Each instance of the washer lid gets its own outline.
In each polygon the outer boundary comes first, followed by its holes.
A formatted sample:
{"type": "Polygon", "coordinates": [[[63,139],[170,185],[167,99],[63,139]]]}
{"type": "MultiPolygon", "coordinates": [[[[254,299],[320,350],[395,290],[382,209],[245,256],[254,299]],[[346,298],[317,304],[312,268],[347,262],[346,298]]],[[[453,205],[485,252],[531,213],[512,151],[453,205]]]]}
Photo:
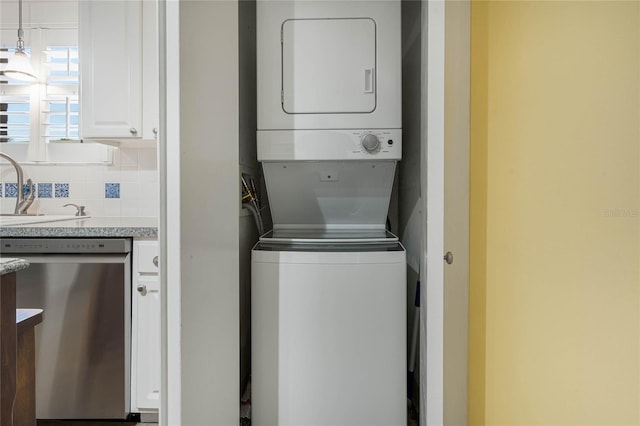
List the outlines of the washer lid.
{"type": "Polygon", "coordinates": [[[265,162],[263,166],[274,229],[355,229],[384,231],[386,223],[395,170],[395,160],[384,161],[311,161],[265,162]]]}

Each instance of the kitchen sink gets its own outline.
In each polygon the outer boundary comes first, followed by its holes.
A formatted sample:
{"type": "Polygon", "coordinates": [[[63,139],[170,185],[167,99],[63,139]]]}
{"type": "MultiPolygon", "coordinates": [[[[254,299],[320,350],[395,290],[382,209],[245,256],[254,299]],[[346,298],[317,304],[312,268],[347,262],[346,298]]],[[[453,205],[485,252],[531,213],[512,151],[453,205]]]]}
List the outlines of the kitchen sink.
{"type": "Polygon", "coordinates": [[[34,224],[52,222],[73,220],[89,218],[86,216],[64,215],[20,215],[9,214],[5,215],[0,215],[0,226],[14,226],[30,224],[34,224]]]}

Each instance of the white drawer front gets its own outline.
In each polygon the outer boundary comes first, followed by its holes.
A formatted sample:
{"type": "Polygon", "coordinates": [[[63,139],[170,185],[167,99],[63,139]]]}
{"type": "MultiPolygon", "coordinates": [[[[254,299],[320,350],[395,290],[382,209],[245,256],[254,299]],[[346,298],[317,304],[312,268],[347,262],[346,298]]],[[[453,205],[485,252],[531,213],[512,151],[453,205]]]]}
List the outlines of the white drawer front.
{"type": "Polygon", "coordinates": [[[159,253],[157,241],[136,241],[134,244],[134,256],[137,257],[137,273],[158,273],[159,269],[159,259],[158,255],[159,253]]]}

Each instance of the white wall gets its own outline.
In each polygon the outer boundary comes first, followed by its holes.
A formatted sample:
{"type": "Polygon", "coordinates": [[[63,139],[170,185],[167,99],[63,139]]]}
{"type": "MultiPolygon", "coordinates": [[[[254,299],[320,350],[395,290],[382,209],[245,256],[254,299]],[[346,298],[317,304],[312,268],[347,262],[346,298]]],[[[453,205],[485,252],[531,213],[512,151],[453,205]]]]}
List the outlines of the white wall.
{"type": "MultiPolygon", "coordinates": [[[[53,26],[64,27],[73,27],[77,26],[78,18],[78,0],[23,0],[23,27],[28,28],[42,25],[49,27],[53,26]]],[[[0,0],[0,21],[3,29],[17,29],[18,24],[19,0],[0,0]]]]}
{"type": "Polygon", "coordinates": [[[182,0],[180,4],[180,89],[181,239],[181,336],[181,425],[232,425],[239,423],[239,219],[240,213],[239,172],[239,106],[238,1],[214,1],[182,0]]]}
{"type": "Polygon", "coordinates": [[[445,113],[444,128],[444,251],[453,253],[453,263],[444,265],[444,424],[460,426],[467,424],[468,339],[469,261],[469,146],[470,58],[470,4],[468,0],[446,2],[445,15],[445,90],[444,109],[445,113]]]}

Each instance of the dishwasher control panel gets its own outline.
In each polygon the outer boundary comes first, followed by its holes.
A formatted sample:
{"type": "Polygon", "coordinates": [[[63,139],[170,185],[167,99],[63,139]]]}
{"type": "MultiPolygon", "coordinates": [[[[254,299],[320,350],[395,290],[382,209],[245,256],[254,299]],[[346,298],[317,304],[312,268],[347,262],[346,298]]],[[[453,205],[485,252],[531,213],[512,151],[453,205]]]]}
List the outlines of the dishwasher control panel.
{"type": "Polygon", "coordinates": [[[131,239],[123,238],[3,238],[0,243],[0,254],[19,253],[115,253],[127,253],[131,251],[131,239]]]}

